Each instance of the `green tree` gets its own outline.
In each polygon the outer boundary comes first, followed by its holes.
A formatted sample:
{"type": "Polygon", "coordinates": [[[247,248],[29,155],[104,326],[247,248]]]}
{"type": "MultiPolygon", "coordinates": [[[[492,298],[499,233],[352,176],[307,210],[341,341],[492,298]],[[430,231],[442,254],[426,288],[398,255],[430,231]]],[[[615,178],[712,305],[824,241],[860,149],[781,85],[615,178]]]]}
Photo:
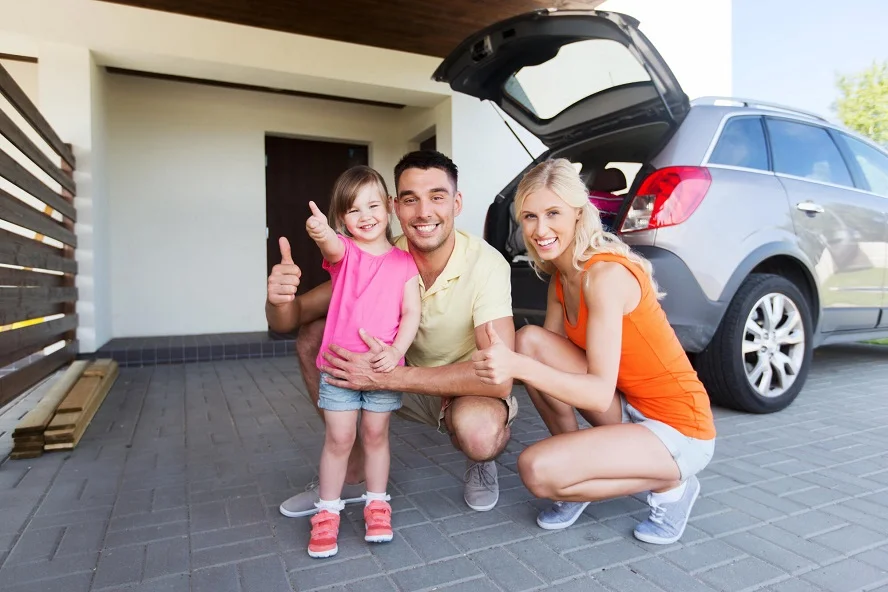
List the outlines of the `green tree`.
{"type": "Polygon", "coordinates": [[[839,118],[847,127],[867,136],[880,144],[888,146],[888,61],[880,63],[875,62],[867,69],[852,75],[839,75],[837,85],[840,95],[835,104],[835,109],[839,118]]]}

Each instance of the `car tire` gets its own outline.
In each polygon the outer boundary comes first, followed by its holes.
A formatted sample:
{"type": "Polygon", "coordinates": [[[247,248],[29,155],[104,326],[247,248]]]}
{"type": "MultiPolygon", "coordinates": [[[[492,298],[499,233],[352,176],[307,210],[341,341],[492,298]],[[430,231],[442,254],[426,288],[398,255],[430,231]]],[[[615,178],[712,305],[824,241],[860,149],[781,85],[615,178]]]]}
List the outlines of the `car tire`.
{"type": "Polygon", "coordinates": [[[757,273],[749,276],[734,296],[710,344],[695,357],[697,371],[713,403],[727,408],[754,413],[772,413],[783,409],[790,405],[804,385],[812,360],[813,324],[808,300],[795,284],[786,278],[772,274],[757,273]]]}

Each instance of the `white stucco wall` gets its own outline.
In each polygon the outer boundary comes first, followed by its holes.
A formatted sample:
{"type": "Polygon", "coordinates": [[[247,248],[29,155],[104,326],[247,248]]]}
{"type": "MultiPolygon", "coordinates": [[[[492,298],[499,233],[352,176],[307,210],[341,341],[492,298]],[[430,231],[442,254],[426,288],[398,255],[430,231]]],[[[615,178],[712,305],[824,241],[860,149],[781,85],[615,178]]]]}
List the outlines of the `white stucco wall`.
{"type": "Polygon", "coordinates": [[[108,75],[106,96],[109,170],[112,319],[114,336],[182,334],[265,330],[264,303],[266,286],[265,197],[264,140],[266,132],[310,138],[368,143],[371,163],[392,183],[392,169],[408,145],[400,125],[400,110],[298,98],[115,75],[108,75]]]}
{"type": "Polygon", "coordinates": [[[74,174],[77,191],[74,203],[77,210],[75,229],[78,241],[75,257],[78,263],[76,283],[78,290],[77,312],[79,317],[77,334],[81,351],[90,352],[102,346],[111,336],[110,301],[111,289],[108,216],[109,198],[106,185],[104,84],[106,75],[96,64],[90,51],[82,47],[46,43],[40,46],[38,76],[40,93],[37,104],[41,112],[62,140],[71,144],[77,162],[74,174]]]}

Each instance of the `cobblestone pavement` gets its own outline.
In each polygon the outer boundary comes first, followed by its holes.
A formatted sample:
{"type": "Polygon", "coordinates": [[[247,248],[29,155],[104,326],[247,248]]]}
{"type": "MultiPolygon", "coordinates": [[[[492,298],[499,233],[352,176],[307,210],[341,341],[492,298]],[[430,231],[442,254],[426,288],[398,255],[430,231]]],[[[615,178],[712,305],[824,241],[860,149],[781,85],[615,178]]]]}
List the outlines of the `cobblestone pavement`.
{"type": "Polygon", "coordinates": [[[512,441],[500,461],[501,499],[493,512],[473,513],[462,500],[463,461],[443,437],[420,425],[394,421],[391,487],[396,537],[388,546],[364,544],[359,506],[348,506],[337,557],[318,561],[307,557],[308,520],[281,517],[277,504],[304,486],[314,474],[322,440],[322,425],[297,391],[302,388],[295,362],[286,358],[124,369],[77,450],[26,461],[6,461],[0,468],[0,589],[5,592],[114,590],[215,592],[312,590],[409,591],[597,591],[612,590],[690,592],[710,590],[833,591],[888,590],[888,348],[851,346],[818,350],[809,384],[789,410],[759,417],[716,409],[719,437],[715,458],[701,476],[702,494],[682,542],[665,548],[643,544],[632,538],[632,527],[647,514],[640,498],[629,497],[590,505],[579,522],[565,532],[542,531],[533,520],[542,502],[531,497],[515,472],[518,452],[546,434],[524,391],[512,441]]]}

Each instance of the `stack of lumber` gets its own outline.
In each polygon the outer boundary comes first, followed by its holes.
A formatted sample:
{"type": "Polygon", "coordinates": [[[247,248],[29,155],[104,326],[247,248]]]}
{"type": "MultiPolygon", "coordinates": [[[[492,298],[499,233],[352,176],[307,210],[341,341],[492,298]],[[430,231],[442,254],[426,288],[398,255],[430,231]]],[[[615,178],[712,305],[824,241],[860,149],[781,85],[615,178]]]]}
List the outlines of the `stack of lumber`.
{"type": "Polygon", "coordinates": [[[94,362],[74,361],[35,407],[22,418],[13,433],[14,446],[10,457],[14,459],[33,458],[41,455],[44,451],[73,449],[80,440],[118,375],[118,364],[113,360],[99,360],[94,362]]]}

